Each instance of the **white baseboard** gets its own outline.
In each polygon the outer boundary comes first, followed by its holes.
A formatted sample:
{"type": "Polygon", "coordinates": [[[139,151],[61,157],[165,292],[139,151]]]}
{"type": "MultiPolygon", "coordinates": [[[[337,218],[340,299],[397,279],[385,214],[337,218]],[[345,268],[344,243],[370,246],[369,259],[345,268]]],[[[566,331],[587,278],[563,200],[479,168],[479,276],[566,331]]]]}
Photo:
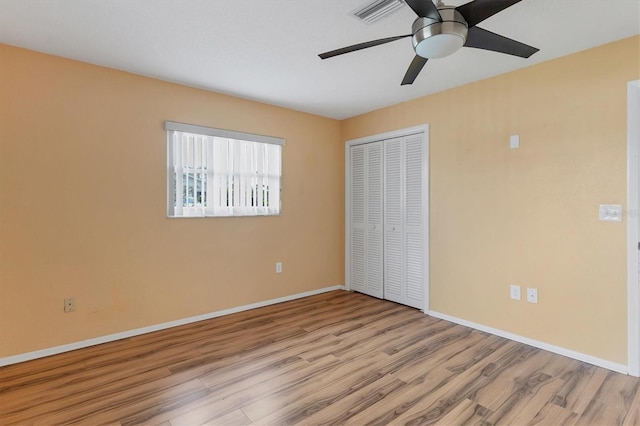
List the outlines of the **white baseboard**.
{"type": "Polygon", "coordinates": [[[0,367],[75,350],[122,339],[183,325],[258,308],[302,298],[336,290],[345,290],[345,285],[335,285],[337,286],[328,287],[283,297],[214,312],[159,324],[117,333],[64,345],[54,347],[21,354],[3,358],[0,358],[0,367]]]}
{"type": "Polygon", "coordinates": [[[428,315],[438,318],[495,335],[538,348],[561,355],[624,374],[628,374],[629,370],[627,365],[620,364],[557,346],[525,337],[501,330],[479,324],[452,316],[434,311],[429,311],[428,315]]]}

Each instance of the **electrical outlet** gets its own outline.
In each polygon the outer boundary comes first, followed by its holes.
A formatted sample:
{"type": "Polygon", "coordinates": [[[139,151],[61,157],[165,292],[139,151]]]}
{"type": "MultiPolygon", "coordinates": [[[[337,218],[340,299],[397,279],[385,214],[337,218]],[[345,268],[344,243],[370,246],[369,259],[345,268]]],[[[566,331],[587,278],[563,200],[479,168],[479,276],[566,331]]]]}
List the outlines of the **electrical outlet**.
{"type": "Polygon", "coordinates": [[[517,285],[511,285],[510,288],[510,295],[511,299],[516,300],[521,300],[521,287],[517,285]]]}
{"type": "Polygon", "coordinates": [[[599,220],[603,221],[622,222],[622,205],[599,205],[599,220]]]}
{"type": "Polygon", "coordinates": [[[532,303],[538,303],[538,290],[534,288],[527,288],[527,302],[532,303]]]}
{"type": "Polygon", "coordinates": [[[75,298],[71,297],[69,298],[65,298],[64,301],[64,312],[66,313],[75,311],[76,307],[75,302],[75,298]]]}
{"type": "Polygon", "coordinates": [[[282,262],[277,262],[275,268],[276,273],[282,273],[282,262]]]}

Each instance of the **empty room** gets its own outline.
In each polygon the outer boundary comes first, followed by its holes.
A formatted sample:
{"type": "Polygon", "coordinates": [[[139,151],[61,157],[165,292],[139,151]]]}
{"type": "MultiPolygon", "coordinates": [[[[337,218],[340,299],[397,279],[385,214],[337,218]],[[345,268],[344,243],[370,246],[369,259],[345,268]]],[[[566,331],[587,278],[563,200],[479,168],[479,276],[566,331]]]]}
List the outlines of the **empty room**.
{"type": "Polygon", "coordinates": [[[638,425],[640,419],[640,1],[625,0],[0,0],[0,425],[260,425],[377,424],[638,425]]]}

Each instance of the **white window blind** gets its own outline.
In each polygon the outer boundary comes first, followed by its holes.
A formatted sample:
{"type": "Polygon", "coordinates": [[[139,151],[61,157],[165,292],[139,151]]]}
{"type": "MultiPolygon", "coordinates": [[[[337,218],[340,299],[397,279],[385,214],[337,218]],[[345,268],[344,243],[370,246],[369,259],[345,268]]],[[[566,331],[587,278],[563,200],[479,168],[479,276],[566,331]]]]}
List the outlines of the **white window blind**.
{"type": "Polygon", "coordinates": [[[167,121],[164,126],[167,131],[167,162],[168,196],[167,215],[173,217],[238,216],[277,215],[281,213],[281,159],[284,140],[280,138],[236,132],[167,121]]]}

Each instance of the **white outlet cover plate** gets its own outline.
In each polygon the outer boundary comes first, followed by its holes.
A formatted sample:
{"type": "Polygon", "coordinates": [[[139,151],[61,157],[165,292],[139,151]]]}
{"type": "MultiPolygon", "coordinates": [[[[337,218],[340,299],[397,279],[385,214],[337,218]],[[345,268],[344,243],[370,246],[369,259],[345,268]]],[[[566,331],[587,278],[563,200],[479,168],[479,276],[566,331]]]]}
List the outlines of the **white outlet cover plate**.
{"type": "Polygon", "coordinates": [[[601,204],[599,207],[599,221],[605,221],[622,222],[622,205],[601,204]]]}
{"type": "Polygon", "coordinates": [[[530,303],[538,303],[538,293],[537,289],[529,288],[527,288],[527,301],[530,303]]]}

